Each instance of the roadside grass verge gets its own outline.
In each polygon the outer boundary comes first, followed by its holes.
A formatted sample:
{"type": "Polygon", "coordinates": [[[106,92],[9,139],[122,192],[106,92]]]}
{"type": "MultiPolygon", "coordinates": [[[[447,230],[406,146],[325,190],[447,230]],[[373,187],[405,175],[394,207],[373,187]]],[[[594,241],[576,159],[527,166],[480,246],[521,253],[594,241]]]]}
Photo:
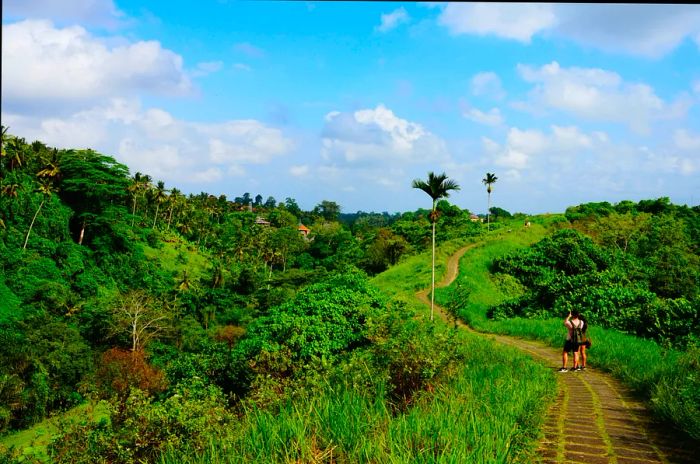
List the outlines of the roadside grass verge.
{"type": "MultiPolygon", "coordinates": [[[[643,339],[614,330],[591,327],[590,332],[593,344],[588,354],[588,363],[592,366],[609,372],[642,397],[659,419],[669,423],[695,439],[700,439],[700,350],[695,348],[686,352],[660,347],[654,340],[643,339]]],[[[502,241],[487,242],[481,247],[468,251],[460,261],[460,275],[451,286],[436,291],[436,301],[452,310],[476,330],[538,340],[557,348],[562,346],[564,337],[563,318],[542,320],[517,318],[499,321],[490,320],[485,316],[488,308],[516,296],[519,289],[510,282],[497,281],[489,272],[489,266],[493,259],[529,243],[513,240],[516,236],[501,235],[502,241]],[[467,295],[463,300],[455,301],[458,295],[467,295]]]]}

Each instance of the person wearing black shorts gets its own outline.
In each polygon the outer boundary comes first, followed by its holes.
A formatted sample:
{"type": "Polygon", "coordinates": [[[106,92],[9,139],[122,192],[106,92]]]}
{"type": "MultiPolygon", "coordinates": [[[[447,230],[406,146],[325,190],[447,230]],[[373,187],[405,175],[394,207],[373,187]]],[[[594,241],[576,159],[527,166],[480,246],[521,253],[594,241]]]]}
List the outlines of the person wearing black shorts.
{"type": "Polygon", "coordinates": [[[562,366],[559,370],[559,372],[567,372],[568,354],[573,352],[574,358],[574,369],[579,366],[579,355],[578,346],[572,339],[573,327],[579,327],[583,322],[579,319],[579,311],[574,311],[569,313],[564,322],[564,324],[567,329],[567,334],[562,353],[562,366]]]}

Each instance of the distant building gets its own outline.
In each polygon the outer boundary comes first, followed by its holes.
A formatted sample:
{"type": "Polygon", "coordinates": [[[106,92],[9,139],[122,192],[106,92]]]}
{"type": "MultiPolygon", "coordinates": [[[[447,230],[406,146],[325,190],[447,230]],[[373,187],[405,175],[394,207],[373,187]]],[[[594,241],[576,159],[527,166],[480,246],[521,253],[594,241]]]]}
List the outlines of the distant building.
{"type": "Polygon", "coordinates": [[[270,226],[271,224],[270,222],[261,217],[256,217],[255,224],[266,226],[270,226]]]}
{"type": "Polygon", "coordinates": [[[470,221],[473,222],[478,222],[482,220],[475,214],[471,214],[470,217],[470,221]]]}
{"type": "Polygon", "coordinates": [[[298,227],[298,230],[302,236],[306,238],[308,235],[310,231],[311,230],[302,224],[301,223],[298,227]]]}

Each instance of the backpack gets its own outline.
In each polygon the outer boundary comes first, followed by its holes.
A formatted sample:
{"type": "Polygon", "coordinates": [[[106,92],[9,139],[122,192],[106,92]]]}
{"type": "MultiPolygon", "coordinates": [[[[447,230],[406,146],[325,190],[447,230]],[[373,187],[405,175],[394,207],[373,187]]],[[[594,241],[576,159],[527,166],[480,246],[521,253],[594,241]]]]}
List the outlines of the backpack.
{"type": "MultiPolygon", "coordinates": [[[[578,346],[586,343],[586,337],[583,331],[583,327],[584,325],[583,321],[579,320],[578,327],[573,327],[571,340],[578,346]]],[[[573,322],[572,325],[573,326],[573,322]]]]}

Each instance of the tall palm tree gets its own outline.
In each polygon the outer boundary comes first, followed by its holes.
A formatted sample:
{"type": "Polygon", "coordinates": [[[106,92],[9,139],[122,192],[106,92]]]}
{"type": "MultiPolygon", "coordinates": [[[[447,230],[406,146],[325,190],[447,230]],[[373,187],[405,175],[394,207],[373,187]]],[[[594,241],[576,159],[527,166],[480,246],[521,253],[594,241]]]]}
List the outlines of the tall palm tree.
{"type": "Polygon", "coordinates": [[[497,181],[497,177],[492,173],[487,172],[485,178],[481,180],[487,187],[488,198],[487,209],[487,230],[490,230],[490,195],[492,191],[492,185],[497,181]]]}
{"type": "Polygon", "coordinates": [[[133,229],[135,221],[135,217],[137,205],[137,200],[140,192],[143,188],[143,178],[141,172],[136,172],[131,179],[131,183],[127,188],[128,193],[132,196],[132,223],[131,225],[133,229]]]}
{"type": "Polygon", "coordinates": [[[38,187],[35,191],[42,194],[42,200],[37,210],[34,215],[27,233],[23,246],[23,250],[26,249],[29,238],[35,221],[45,202],[55,191],[55,189],[51,181],[46,179],[41,179],[38,187]]]}
{"type": "Polygon", "coordinates": [[[167,225],[167,230],[169,230],[171,223],[173,215],[173,211],[180,206],[182,197],[184,198],[181,193],[177,188],[172,188],[169,197],[168,195],[167,201],[169,204],[169,209],[167,225]]]}
{"type": "MultiPolygon", "coordinates": [[[[144,205],[143,223],[147,219],[148,209],[149,204],[148,203],[149,200],[148,195],[150,194],[152,187],[152,176],[145,174],[147,175],[140,175],[138,189],[141,193],[141,199],[144,205]]],[[[136,209],[133,213],[135,214],[136,209]]],[[[133,220],[132,225],[133,227],[133,220]]]]}
{"type": "Polygon", "coordinates": [[[164,181],[158,181],[155,189],[151,193],[151,199],[155,202],[156,206],[156,210],[154,219],[153,228],[155,228],[157,222],[159,211],[160,205],[165,202],[167,198],[166,194],[167,190],[165,188],[164,181]]]}
{"type": "Polygon", "coordinates": [[[436,224],[438,216],[436,209],[436,204],[439,199],[449,197],[450,190],[460,190],[459,186],[455,181],[448,179],[445,173],[436,176],[433,172],[429,172],[427,182],[420,179],[415,179],[412,183],[412,187],[422,190],[430,196],[432,200],[432,209],[430,217],[432,224],[432,276],[431,307],[430,320],[434,321],[434,302],[435,280],[435,244],[436,224]]]}

